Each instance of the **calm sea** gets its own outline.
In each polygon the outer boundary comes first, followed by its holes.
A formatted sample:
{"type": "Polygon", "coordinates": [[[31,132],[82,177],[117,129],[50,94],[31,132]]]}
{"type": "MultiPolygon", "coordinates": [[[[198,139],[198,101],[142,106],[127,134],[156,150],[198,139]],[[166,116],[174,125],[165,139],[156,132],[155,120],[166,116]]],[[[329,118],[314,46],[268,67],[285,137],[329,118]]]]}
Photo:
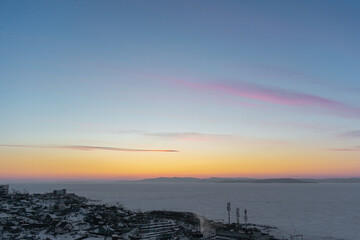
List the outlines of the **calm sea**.
{"type": "Polygon", "coordinates": [[[305,239],[337,239],[360,240],[360,184],[352,183],[327,183],[305,184],[274,184],[268,183],[264,184],[244,183],[152,183],[130,182],[122,182],[118,183],[74,183],[12,184],[11,187],[18,190],[26,189],[31,193],[38,193],[49,192],[55,189],[65,188],[70,192],[96,200],[100,200],[106,203],[114,204],[118,202],[130,209],[152,210],[156,209],[163,210],[191,211],[204,216],[209,219],[227,220],[226,203],[231,201],[232,209],[232,221],[236,222],[235,211],[237,207],[241,209],[241,221],[243,221],[243,211],[245,207],[248,211],[249,222],[274,226],[279,228],[275,235],[288,237],[293,234],[303,234],[305,239]]]}

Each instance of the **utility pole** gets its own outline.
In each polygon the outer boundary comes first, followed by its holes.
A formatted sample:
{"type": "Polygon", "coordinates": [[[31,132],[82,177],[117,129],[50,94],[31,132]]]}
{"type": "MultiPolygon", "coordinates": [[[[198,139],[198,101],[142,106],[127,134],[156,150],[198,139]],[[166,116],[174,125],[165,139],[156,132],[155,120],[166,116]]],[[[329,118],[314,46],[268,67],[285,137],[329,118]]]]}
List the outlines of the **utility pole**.
{"type": "Polygon", "coordinates": [[[237,221],[237,225],[239,225],[240,211],[240,209],[238,208],[236,208],[236,213],[237,221]]]}
{"type": "Polygon", "coordinates": [[[228,224],[230,224],[230,218],[231,204],[229,201],[227,204],[228,218],[228,224]]]}

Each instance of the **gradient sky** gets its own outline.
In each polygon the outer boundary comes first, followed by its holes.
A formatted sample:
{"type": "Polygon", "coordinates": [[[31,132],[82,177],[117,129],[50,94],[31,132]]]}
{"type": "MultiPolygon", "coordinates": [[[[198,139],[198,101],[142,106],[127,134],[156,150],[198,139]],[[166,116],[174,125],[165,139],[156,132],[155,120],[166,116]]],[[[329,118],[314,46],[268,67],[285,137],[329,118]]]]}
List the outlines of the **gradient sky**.
{"type": "Polygon", "coordinates": [[[104,178],[136,179],[146,177],[172,176],[283,177],[360,177],[360,1],[102,1],[9,1],[0,1],[0,179],[49,178],[55,179],[104,178]]]}

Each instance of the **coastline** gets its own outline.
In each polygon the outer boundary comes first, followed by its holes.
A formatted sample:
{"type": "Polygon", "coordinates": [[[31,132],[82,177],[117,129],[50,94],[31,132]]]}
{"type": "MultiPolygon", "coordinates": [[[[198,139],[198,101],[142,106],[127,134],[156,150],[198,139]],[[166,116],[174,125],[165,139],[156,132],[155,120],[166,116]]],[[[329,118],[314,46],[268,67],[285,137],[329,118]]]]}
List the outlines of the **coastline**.
{"type": "Polygon", "coordinates": [[[215,239],[232,236],[236,239],[241,236],[246,236],[250,238],[275,240],[275,238],[266,233],[263,228],[254,224],[245,226],[241,224],[227,224],[211,221],[195,213],[160,210],[149,211],[145,212],[125,209],[121,204],[111,205],[81,197],[73,193],[67,193],[66,189],[55,190],[51,193],[32,194],[16,191],[0,196],[0,205],[1,239],[105,239],[211,239],[215,239]]]}

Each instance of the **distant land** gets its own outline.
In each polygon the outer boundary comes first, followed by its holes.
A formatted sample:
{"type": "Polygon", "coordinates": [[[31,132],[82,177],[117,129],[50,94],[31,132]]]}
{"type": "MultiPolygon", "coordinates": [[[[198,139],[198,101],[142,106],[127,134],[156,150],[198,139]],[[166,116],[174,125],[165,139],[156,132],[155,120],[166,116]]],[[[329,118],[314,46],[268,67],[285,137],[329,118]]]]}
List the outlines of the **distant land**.
{"type": "Polygon", "coordinates": [[[206,178],[184,177],[161,177],[157,178],[153,178],[138,180],[138,182],[183,182],[181,183],[187,182],[191,183],[192,182],[199,182],[199,183],[203,182],[224,183],[360,183],[360,178],[335,178],[313,179],[308,179],[303,178],[299,179],[293,178],[270,178],[266,179],[252,178],[220,178],[214,177],[206,178]]]}
{"type": "Polygon", "coordinates": [[[157,177],[159,178],[154,178],[138,180],[138,181],[143,182],[217,182],[236,181],[250,181],[255,179],[249,178],[221,178],[215,177],[205,178],[185,177],[157,177]]]}
{"type": "MultiPolygon", "coordinates": [[[[69,183],[73,184],[104,183],[120,183],[133,182],[166,183],[226,183],[230,184],[251,183],[279,183],[294,184],[299,183],[303,184],[308,183],[360,183],[360,178],[325,178],[321,179],[303,178],[253,178],[241,177],[231,178],[211,177],[207,178],[185,177],[158,177],[156,178],[152,178],[137,180],[110,180],[100,179],[96,180],[92,179],[76,180],[72,179],[64,180],[48,180],[47,183],[69,183]]],[[[35,180],[10,180],[0,179],[0,184],[19,183],[25,182],[28,183],[44,183],[43,181],[35,180]]]]}
{"type": "Polygon", "coordinates": [[[274,179],[260,179],[242,180],[225,180],[221,182],[223,183],[316,183],[315,181],[309,180],[302,180],[290,178],[276,178],[274,179]]]}

